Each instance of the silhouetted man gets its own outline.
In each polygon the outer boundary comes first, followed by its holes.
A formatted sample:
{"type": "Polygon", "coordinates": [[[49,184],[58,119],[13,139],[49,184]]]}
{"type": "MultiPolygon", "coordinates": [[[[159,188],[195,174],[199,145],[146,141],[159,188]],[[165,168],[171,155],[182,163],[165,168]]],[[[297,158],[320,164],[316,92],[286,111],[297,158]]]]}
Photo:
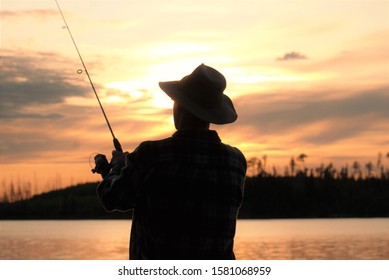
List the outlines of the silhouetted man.
{"type": "Polygon", "coordinates": [[[235,259],[233,247],[237,215],[242,202],[246,167],[245,157],[238,149],[222,143],[216,131],[210,130],[210,123],[219,124],[232,123],[238,118],[230,98],[223,93],[227,83],[223,75],[215,69],[202,64],[189,75],[179,81],[159,82],[161,89],[174,100],[174,121],[177,131],[170,137],[162,140],[142,142],[132,153],[113,152],[113,157],[111,162],[112,170],[103,173],[103,180],[97,188],[98,197],[107,211],[125,211],[133,209],[133,214],[130,247],[130,259],[235,259]]]}

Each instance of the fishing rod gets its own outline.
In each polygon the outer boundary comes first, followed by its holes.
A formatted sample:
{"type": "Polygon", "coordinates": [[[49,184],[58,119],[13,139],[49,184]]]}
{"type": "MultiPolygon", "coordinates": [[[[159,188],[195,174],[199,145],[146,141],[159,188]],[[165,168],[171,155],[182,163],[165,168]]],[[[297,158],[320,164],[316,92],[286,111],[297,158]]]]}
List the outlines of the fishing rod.
{"type": "MultiPolygon", "coordinates": [[[[80,52],[69,27],[63,13],[57,0],[55,0],[56,4],[61,15],[65,25],[66,26],[63,27],[67,29],[74,46],[77,52],[85,72],[87,76],[94,93],[97,99],[99,105],[103,114],[111,134],[113,138],[113,142],[114,146],[117,151],[122,151],[122,148],[120,143],[116,137],[115,136],[113,131],[106,114],[103,107],[96,90],[88,71],[80,52]]],[[[81,70],[76,71],[80,74],[81,72],[82,74],[82,70],[81,70]]],[[[93,168],[92,172],[96,172],[94,170],[93,168]]]]}

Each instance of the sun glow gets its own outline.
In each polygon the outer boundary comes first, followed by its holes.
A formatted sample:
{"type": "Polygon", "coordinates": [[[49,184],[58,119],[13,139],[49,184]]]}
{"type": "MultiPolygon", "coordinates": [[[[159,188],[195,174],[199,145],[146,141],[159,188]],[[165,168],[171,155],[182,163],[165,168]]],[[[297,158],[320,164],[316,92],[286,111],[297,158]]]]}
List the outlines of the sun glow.
{"type": "Polygon", "coordinates": [[[104,101],[108,103],[120,103],[124,101],[124,100],[121,96],[113,95],[111,96],[107,96],[109,97],[104,98],[104,101]]]}
{"type": "Polygon", "coordinates": [[[191,55],[196,53],[200,53],[207,52],[211,50],[210,46],[205,44],[201,44],[197,42],[172,42],[170,43],[166,43],[154,44],[150,49],[146,50],[151,56],[162,57],[184,55],[191,55]]]}
{"type": "Polygon", "coordinates": [[[255,84],[267,82],[286,81],[286,82],[301,81],[313,81],[324,80],[329,78],[333,76],[333,74],[328,72],[310,73],[292,73],[283,69],[276,69],[278,68],[270,69],[260,69],[246,70],[242,68],[234,68],[225,70],[230,77],[230,81],[234,83],[245,84],[255,84]]]}
{"type": "Polygon", "coordinates": [[[153,96],[152,94],[151,104],[156,107],[164,109],[168,109],[173,107],[173,103],[174,101],[161,91],[159,92],[155,92],[155,90],[153,96]]]}
{"type": "MultiPolygon", "coordinates": [[[[136,101],[145,101],[152,107],[162,108],[163,109],[172,108],[173,102],[162,90],[156,87],[150,87],[151,82],[144,81],[136,82],[127,82],[123,81],[121,82],[113,82],[106,85],[107,89],[115,89],[128,94],[129,98],[136,101]]],[[[106,98],[108,102],[123,102],[124,100],[122,97],[113,95],[106,98]]]]}

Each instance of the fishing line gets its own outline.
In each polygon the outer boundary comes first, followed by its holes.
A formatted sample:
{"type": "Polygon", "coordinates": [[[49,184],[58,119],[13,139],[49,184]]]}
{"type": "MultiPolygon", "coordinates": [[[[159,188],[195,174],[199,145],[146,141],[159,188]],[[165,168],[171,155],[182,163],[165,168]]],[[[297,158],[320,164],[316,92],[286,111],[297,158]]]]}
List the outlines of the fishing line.
{"type": "MultiPolygon", "coordinates": [[[[96,90],[83,59],[79,50],[77,46],[73,36],[62,11],[57,0],[55,0],[56,4],[64,22],[65,26],[62,27],[63,29],[67,29],[74,46],[77,52],[85,72],[87,76],[94,93],[96,97],[107,124],[111,134],[113,138],[113,142],[116,150],[118,151],[122,151],[121,145],[120,144],[118,140],[115,136],[104,109],[98,95],[96,90]]],[[[78,69],[76,73],[81,74],[83,70],[82,69],[78,69]]]]}
{"type": "Polygon", "coordinates": [[[88,161],[91,169],[92,171],[94,168],[91,163],[91,159],[93,155],[93,157],[99,154],[97,153],[94,153],[90,154],[88,161]]]}

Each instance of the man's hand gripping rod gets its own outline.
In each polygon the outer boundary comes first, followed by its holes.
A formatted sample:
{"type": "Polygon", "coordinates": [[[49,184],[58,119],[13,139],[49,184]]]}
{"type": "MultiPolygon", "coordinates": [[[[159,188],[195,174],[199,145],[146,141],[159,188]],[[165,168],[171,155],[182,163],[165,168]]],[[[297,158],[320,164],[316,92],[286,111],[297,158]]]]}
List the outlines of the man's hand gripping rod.
{"type": "MultiPolygon", "coordinates": [[[[66,30],[67,29],[73,43],[74,47],[75,47],[83,67],[95,95],[105,119],[111,134],[113,138],[113,143],[116,150],[122,152],[122,148],[118,140],[115,136],[112,129],[105,112],[101,103],[94,85],[92,81],[82,57],[73,37],[69,27],[58,3],[57,0],[55,0],[56,3],[63,20],[65,25],[66,30]]],[[[95,172],[95,169],[93,169],[92,172],[95,172]]]]}

